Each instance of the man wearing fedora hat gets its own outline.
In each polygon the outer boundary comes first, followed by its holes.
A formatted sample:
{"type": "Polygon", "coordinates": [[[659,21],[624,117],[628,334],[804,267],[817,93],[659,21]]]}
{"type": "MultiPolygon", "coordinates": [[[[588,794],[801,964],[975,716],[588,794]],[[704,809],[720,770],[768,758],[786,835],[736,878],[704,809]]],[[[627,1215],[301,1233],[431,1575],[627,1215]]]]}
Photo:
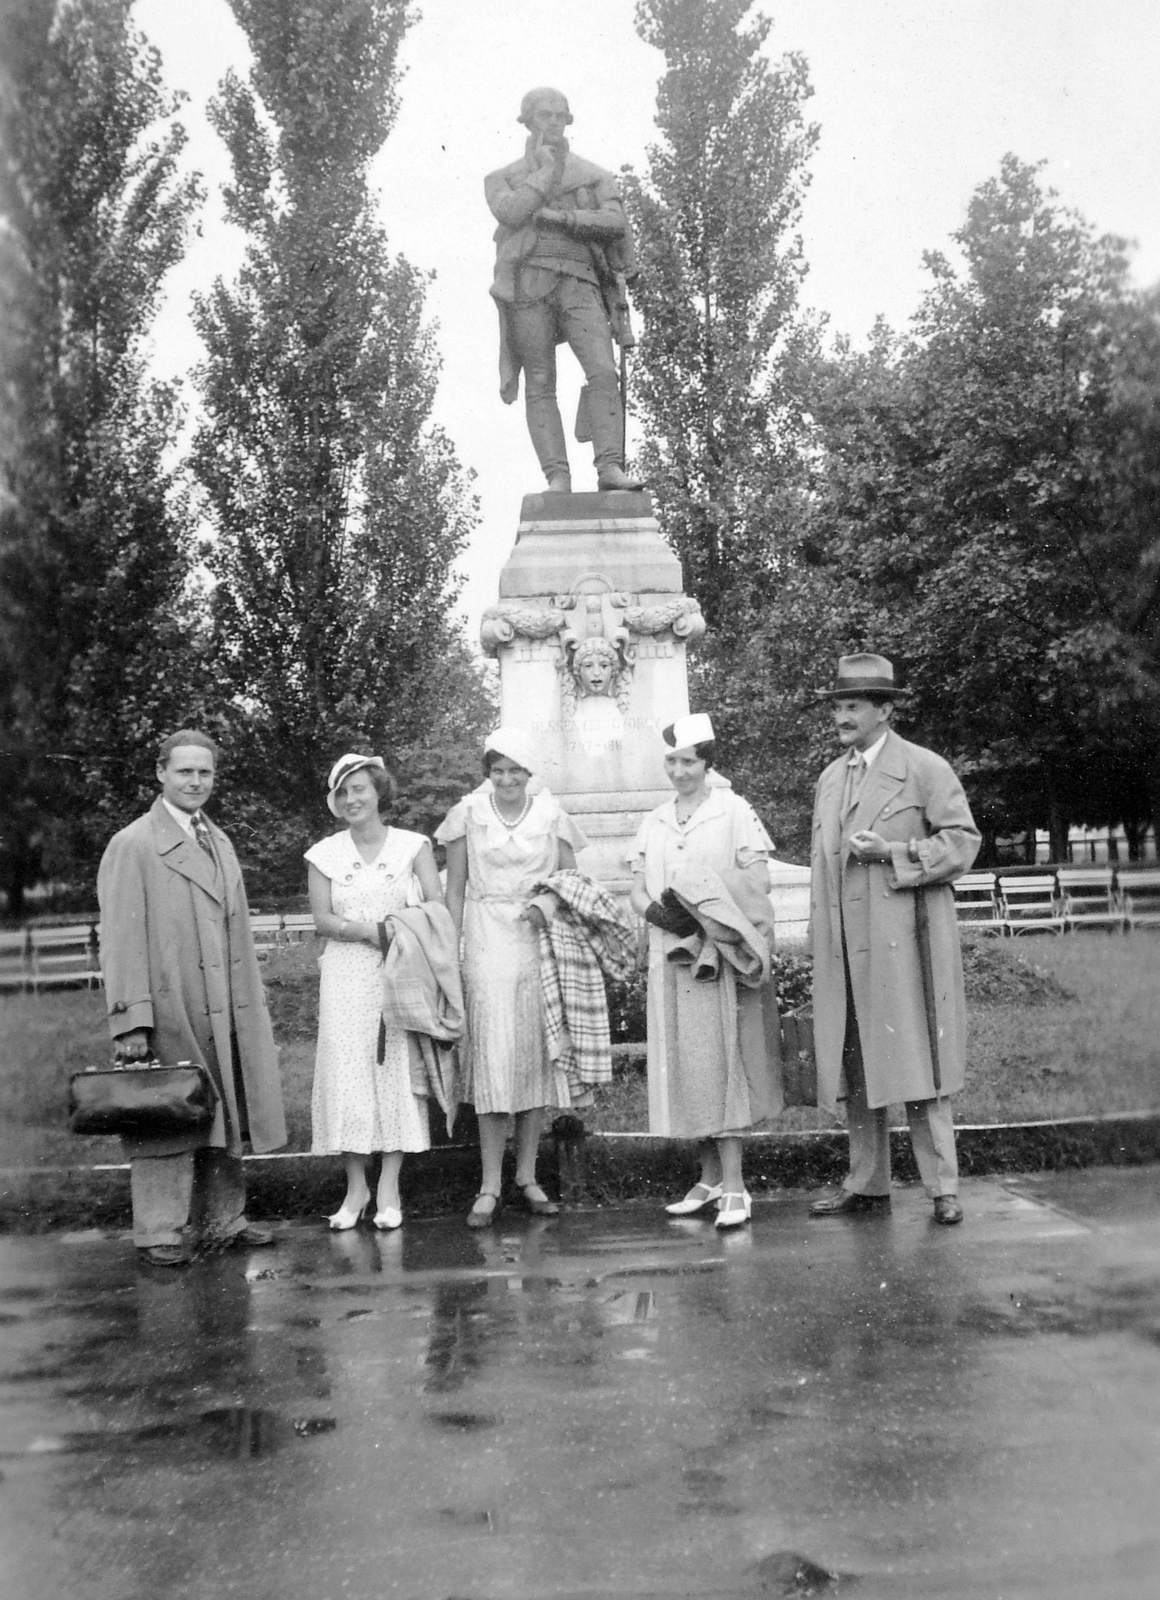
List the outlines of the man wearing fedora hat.
{"type": "Polygon", "coordinates": [[[914,1156],[937,1222],[948,1226],[962,1220],[950,1095],[963,1086],[965,1061],[965,998],[952,882],[971,867],[981,841],[961,785],[949,764],[935,753],[902,739],[890,726],[894,702],[900,695],[890,660],[872,653],[841,656],[835,686],[817,692],[830,703],[843,752],[821,775],[815,797],[811,870],[811,932],[818,1103],[832,1110],[844,1098],[850,1139],[850,1171],[838,1191],[811,1206],[813,1216],[866,1213],[890,1204],[889,1105],[904,1102],[914,1156]]]}

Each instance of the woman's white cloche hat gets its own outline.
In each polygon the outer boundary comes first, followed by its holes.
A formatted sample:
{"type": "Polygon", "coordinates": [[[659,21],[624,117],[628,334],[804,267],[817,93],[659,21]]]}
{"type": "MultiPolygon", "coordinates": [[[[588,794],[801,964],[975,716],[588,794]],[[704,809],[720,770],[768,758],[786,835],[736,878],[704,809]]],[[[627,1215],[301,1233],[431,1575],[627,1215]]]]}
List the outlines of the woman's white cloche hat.
{"type": "Polygon", "coordinates": [[[338,818],[341,814],[336,800],[337,792],[345,781],[352,773],[365,768],[376,768],[386,771],[385,763],[379,756],[354,753],[349,753],[339,758],[331,769],[327,782],[328,786],[327,801],[328,808],[332,814],[338,818]]]}

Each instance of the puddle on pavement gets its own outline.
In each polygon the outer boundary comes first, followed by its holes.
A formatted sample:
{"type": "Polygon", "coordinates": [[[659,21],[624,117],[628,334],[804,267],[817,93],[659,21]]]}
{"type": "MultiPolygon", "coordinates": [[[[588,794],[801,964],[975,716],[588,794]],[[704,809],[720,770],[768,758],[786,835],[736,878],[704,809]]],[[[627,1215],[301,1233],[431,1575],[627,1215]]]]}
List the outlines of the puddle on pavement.
{"type": "Polygon", "coordinates": [[[439,1426],[464,1433],[477,1431],[496,1426],[500,1419],[494,1413],[478,1413],[463,1411],[448,1411],[446,1412],[428,1412],[428,1419],[439,1426]]]}
{"type": "Polygon", "coordinates": [[[336,1430],[337,1419],[323,1416],[288,1418],[263,1408],[238,1407],[213,1407],[193,1417],[152,1423],[130,1429],[112,1428],[87,1432],[74,1432],[34,1439],[21,1454],[113,1453],[161,1443],[168,1445],[181,1440],[225,1459],[260,1459],[272,1454],[296,1438],[308,1438],[336,1430]]]}
{"type": "Polygon", "coordinates": [[[466,1528],[485,1528],[493,1532],[495,1531],[495,1521],[493,1512],[486,1510],[469,1510],[457,1508],[439,1508],[437,1515],[441,1521],[455,1527],[466,1528]]]}

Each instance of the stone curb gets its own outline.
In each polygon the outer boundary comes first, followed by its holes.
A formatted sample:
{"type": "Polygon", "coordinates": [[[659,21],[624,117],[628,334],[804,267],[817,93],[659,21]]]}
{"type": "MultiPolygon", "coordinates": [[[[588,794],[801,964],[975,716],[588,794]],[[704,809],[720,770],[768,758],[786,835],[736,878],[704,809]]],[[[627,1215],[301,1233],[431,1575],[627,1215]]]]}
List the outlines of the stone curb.
{"type": "MultiPolygon", "coordinates": [[[[1134,1165],[1160,1161],[1160,1111],[1028,1123],[960,1126],[957,1130],[960,1170],[966,1175],[1055,1170],[1093,1165],[1134,1165]]],[[[557,1185],[567,1204],[585,1207],[680,1194],[696,1176],[690,1143],[638,1134],[597,1134],[574,1143],[546,1140],[540,1170],[550,1188],[557,1185]]],[[[0,1232],[36,1233],[58,1228],[125,1227],[130,1221],[128,1165],[26,1168],[0,1171],[0,1232]]],[[[338,1205],[343,1187],[341,1158],[303,1154],[246,1157],[248,1212],[256,1218],[318,1217],[338,1205]]],[[[746,1179],[752,1192],[814,1187],[839,1181],[846,1168],[847,1136],[839,1130],[759,1133],[746,1140],[746,1179]]],[[[478,1154],[472,1145],[446,1145],[407,1161],[403,1179],[404,1204],[412,1217],[466,1212],[478,1185],[478,1154]]],[[[905,1128],[891,1132],[893,1172],[901,1182],[917,1178],[905,1128]]]]}

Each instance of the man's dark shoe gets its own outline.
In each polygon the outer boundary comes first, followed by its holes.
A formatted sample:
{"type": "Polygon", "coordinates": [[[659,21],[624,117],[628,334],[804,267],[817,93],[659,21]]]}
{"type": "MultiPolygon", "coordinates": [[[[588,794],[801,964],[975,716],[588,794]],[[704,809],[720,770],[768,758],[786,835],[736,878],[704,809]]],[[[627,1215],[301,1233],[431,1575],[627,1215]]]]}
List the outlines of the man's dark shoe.
{"type": "Polygon", "coordinates": [[[937,1196],[934,1200],[934,1219],[936,1223],[948,1226],[960,1223],[963,1219],[964,1214],[961,1205],[956,1196],[952,1195],[937,1196]]]}
{"type": "Polygon", "coordinates": [[[270,1230],[251,1223],[247,1223],[245,1227],[231,1236],[225,1241],[228,1246],[254,1248],[273,1247],[277,1242],[276,1235],[270,1230]]]}
{"type": "Polygon", "coordinates": [[[143,1264],[166,1268],[175,1268],[189,1266],[191,1258],[186,1248],[181,1245],[159,1245],[159,1246],[140,1248],[137,1256],[143,1264]]]}
{"type": "Polygon", "coordinates": [[[890,1195],[868,1195],[854,1192],[843,1188],[833,1194],[811,1204],[809,1214],[813,1216],[847,1215],[867,1213],[890,1206],[890,1195]]]}

